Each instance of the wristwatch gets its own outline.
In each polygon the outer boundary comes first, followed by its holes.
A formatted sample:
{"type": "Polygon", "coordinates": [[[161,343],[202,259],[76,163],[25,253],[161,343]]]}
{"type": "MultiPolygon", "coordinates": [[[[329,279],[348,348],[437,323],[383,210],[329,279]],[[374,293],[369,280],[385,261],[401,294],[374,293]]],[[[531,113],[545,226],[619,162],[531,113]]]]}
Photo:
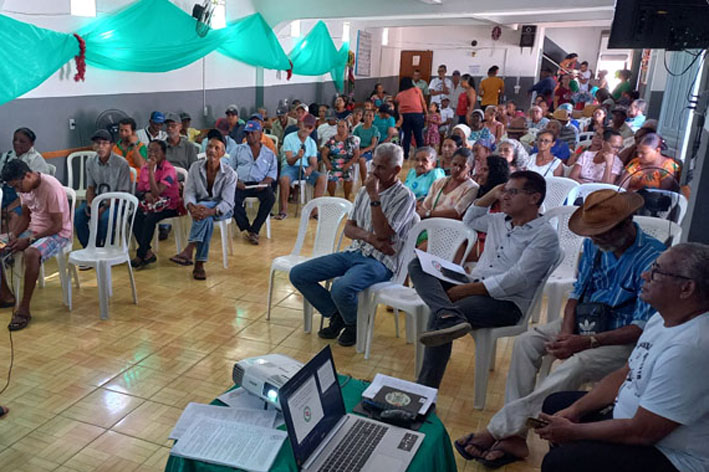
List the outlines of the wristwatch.
{"type": "Polygon", "coordinates": [[[426,219],[427,218],[431,216],[431,210],[427,210],[425,214],[426,219]]]}
{"type": "Polygon", "coordinates": [[[591,335],[590,338],[590,346],[593,350],[601,345],[597,338],[595,336],[591,335]]]}
{"type": "Polygon", "coordinates": [[[374,207],[378,207],[381,206],[381,202],[380,200],[370,201],[370,206],[374,207]]]}

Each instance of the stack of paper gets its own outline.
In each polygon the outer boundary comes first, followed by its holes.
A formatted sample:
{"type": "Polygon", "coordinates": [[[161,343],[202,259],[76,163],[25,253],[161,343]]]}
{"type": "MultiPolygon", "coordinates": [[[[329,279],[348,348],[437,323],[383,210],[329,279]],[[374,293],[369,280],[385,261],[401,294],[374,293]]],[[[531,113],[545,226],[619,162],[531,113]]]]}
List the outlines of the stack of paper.
{"type": "Polygon", "coordinates": [[[436,403],[437,395],[437,389],[429,387],[412,382],[381,374],[377,374],[372,382],[362,394],[362,398],[373,399],[381,388],[385,386],[405,391],[414,394],[419,395],[426,398],[426,401],[422,403],[418,413],[424,415],[428,412],[432,404],[436,403]]]}

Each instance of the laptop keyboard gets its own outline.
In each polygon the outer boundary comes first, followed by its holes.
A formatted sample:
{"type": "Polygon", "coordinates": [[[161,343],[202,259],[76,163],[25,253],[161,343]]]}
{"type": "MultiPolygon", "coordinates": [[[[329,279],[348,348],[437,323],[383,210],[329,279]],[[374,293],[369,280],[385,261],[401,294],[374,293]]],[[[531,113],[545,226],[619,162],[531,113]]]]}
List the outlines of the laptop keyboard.
{"type": "Polygon", "coordinates": [[[351,428],[335,449],[329,456],[324,464],[318,470],[318,472],[357,472],[361,470],[373,451],[379,443],[388,429],[388,427],[359,419],[357,419],[351,428]]]}

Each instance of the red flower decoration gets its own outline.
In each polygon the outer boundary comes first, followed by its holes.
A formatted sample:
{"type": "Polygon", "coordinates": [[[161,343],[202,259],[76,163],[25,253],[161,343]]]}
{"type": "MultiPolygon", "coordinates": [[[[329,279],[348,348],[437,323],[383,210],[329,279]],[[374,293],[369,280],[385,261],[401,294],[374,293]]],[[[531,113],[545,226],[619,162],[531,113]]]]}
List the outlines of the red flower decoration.
{"type": "Polygon", "coordinates": [[[77,71],[74,77],[74,81],[84,81],[85,77],[86,66],[85,59],[86,43],[78,34],[74,33],[74,36],[77,40],[79,44],[79,54],[74,57],[76,63],[77,71]]]}

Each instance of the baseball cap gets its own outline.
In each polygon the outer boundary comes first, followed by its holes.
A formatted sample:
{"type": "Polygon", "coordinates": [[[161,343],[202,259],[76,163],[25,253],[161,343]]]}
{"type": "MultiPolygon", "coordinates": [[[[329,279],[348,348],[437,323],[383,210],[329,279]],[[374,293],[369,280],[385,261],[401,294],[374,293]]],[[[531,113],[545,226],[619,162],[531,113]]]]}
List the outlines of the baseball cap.
{"type": "Polygon", "coordinates": [[[335,113],[332,109],[328,109],[326,112],[325,116],[326,120],[334,120],[337,118],[335,113]]]}
{"type": "Polygon", "coordinates": [[[276,111],[276,115],[281,116],[288,114],[288,108],[283,106],[279,106],[276,111]]]}
{"type": "Polygon", "coordinates": [[[264,121],[264,120],[263,116],[259,113],[252,113],[249,118],[249,120],[253,120],[255,119],[260,121],[264,121]]]}
{"type": "Polygon", "coordinates": [[[179,116],[180,116],[181,121],[190,120],[192,119],[190,114],[186,112],[181,112],[179,116]]]}
{"type": "Polygon", "coordinates": [[[101,140],[105,140],[111,142],[113,142],[113,138],[111,134],[108,130],[104,129],[97,129],[93,134],[91,138],[92,141],[101,140]]]}
{"type": "Polygon", "coordinates": [[[176,123],[181,123],[182,120],[178,114],[171,112],[169,112],[165,114],[164,120],[165,122],[172,121],[176,123]]]}
{"type": "Polygon", "coordinates": [[[165,117],[163,113],[158,111],[153,111],[150,116],[150,120],[156,123],[164,123],[165,119],[165,117]]]}
{"type": "Polygon", "coordinates": [[[306,111],[306,112],[310,112],[309,111],[308,105],[304,103],[301,103],[296,106],[296,110],[298,109],[302,109],[306,111]]]}
{"type": "Polygon", "coordinates": [[[255,120],[249,120],[246,124],[244,128],[244,132],[249,133],[247,132],[252,132],[261,131],[262,129],[260,122],[255,120]]]}
{"type": "Polygon", "coordinates": [[[382,113],[392,114],[391,113],[391,109],[388,105],[384,104],[383,104],[378,107],[378,111],[382,113]]]}
{"type": "Polygon", "coordinates": [[[316,122],[316,120],[314,116],[310,114],[306,114],[303,119],[303,122],[304,126],[313,127],[315,126],[316,122]]]}
{"type": "Polygon", "coordinates": [[[212,129],[208,131],[207,138],[208,140],[215,139],[220,140],[226,147],[226,139],[225,137],[220,130],[214,129],[212,129]]]}
{"type": "Polygon", "coordinates": [[[229,125],[226,119],[226,118],[221,117],[216,120],[215,127],[218,130],[223,134],[227,134],[229,131],[229,125]]]}
{"type": "Polygon", "coordinates": [[[238,106],[234,104],[232,104],[228,106],[225,112],[225,114],[234,114],[238,116],[239,115],[238,106]]]}

